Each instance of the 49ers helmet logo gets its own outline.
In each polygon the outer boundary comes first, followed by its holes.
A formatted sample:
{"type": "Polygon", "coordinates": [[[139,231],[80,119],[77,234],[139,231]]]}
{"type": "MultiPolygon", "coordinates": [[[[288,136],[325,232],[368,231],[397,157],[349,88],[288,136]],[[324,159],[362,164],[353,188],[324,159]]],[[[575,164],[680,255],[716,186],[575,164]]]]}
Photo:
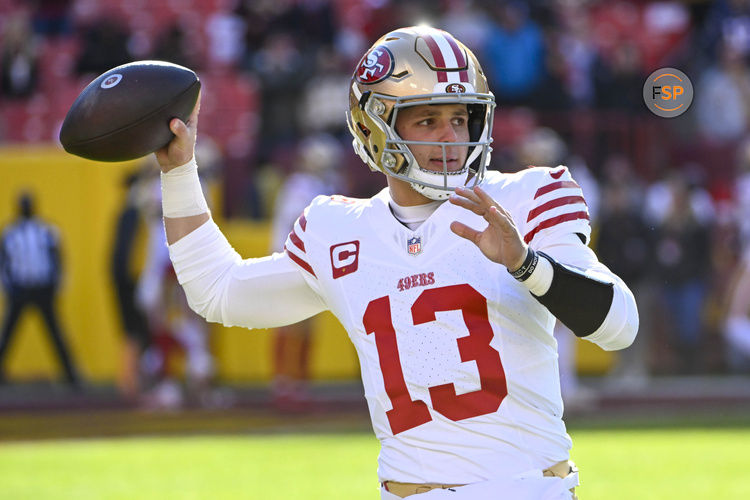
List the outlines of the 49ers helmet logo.
{"type": "Polygon", "coordinates": [[[457,83],[453,83],[448,85],[445,89],[447,93],[466,93],[466,88],[463,84],[457,83]]]}
{"type": "Polygon", "coordinates": [[[375,84],[385,79],[390,76],[394,68],[394,59],[392,54],[389,49],[381,45],[378,45],[367,52],[360,62],[355,75],[358,82],[364,84],[375,84]]]}

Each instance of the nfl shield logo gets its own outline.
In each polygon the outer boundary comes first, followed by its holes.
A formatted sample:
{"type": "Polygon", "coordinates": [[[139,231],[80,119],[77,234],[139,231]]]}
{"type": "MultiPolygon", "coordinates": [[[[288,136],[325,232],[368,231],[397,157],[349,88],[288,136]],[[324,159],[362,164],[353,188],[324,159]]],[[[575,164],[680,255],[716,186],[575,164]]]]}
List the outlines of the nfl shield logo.
{"type": "Polygon", "coordinates": [[[421,247],[421,238],[415,236],[407,241],[408,249],[408,253],[415,256],[421,253],[422,248],[421,247]]]}

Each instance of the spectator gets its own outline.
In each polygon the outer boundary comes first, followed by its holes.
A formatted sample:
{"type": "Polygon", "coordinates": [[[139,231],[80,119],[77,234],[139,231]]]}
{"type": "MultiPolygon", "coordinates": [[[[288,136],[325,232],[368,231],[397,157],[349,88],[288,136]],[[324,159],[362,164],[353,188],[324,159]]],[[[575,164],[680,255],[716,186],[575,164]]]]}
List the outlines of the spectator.
{"type": "Polygon", "coordinates": [[[642,89],[645,78],[641,69],[641,56],[638,46],[632,41],[624,40],[617,45],[610,56],[599,55],[595,61],[593,71],[597,109],[616,110],[629,114],[633,114],[642,109],[643,105],[642,89]]]}
{"type": "Polygon", "coordinates": [[[59,239],[56,229],[35,217],[34,202],[32,195],[24,192],[18,201],[19,215],[18,219],[4,230],[0,239],[0,277],[7,296],[7,303],[5,317],[0,335],[0,381],[4,381],[3,363],[14,329],[24,310],[29,306],[35,306],[41,313],[53,344],[59,361],[64,371],[67,383],[74,388],[80,387],[80,379],[66,345],[53,303],[59,287],[61,271],[59,239]]]}
{"type": "Polygon", "coordinates": [[[731,291],[724,332],[727,344],[727,357],[732,371],[750,372],[750,248],[748,246],[733,283],[730,289],[731,291]]]}
{"type": "Polygon", "coordinates": [[[528,104],[528,98],[533,96],[544,75],[544,43],[541,30],[535,22],[528,17],[528,7],[521,1],[502,2],[491,9],[497,22],[489,30],[482,52],[487,63],[488,80],[495,83],[493,89],[499,105],[506,103],[514,105],[528,104]]]}
{"type": "MultiPolygon", "coordinates": [[[[559,18],[559,27],[548,29],[547,49],[549,53],[547,57],[547,65],[550,75],[562,81],[570,102],[579,107],[588,107],[594,102],[595,94],[593,75],[593,71],[596,55],[589,13],[571,4],[561,4],[557,6],[559,18]]],[[[543,90],[551,85],[546,77],[543,90]]],[[[565,102],[557,99],[561,105],[565,102]]]]}
{"type": "Polygon", "coordinates": [[[485,43],[491,23],[488,19],[487,14],[482,7],[480,3],[475,0],[450,0],[445,3],[445,8],[442,14],[440,25],[455,36],[464,41],[468,46],[479,47],[483,47],[485,43]]]}
{"type": "Polygon", "coordinates": [[[178,23],[174,23],[165,30],[158,39],[152,55],[152,59],[162,60],[193,69],[198,69],[192,54],[191,45],[187,42],[183,28],[178,23]]]}
{"type": "Polygon", "coordinates": [[[98,75],[112,68],[131,61],[132,57],[128,50],[129,33],[125,26],[116,19],[109,17],[102,17],[93,20],[83,28],[80,35],[82,44],[82,48],[75,66],[75,73],[79,75],[90,74],[98,75]]]}
{"type": "Polygon", "coordinates": [[[257,160],[262,163],[273,157],[276,148],[285,149],[299,136],[299,126],[297,118],[298,96],[302,93],[309,74],[309,63],[303,56],[292,35],[286,32],[276,32],[269,36],[261,50],[255,56],[252,68],[261,83],[261,114],[259,143],[264,146],[260,148],[262,157],[257,160]]]}
{"type": "Polygon", "coordinates": [[[699,368],[699,352],[703,323],[702,319],[703,303],[707,288],[707,275],[710,264],[709,257],[709,230],[695,211],[691,202],[691,189],[684,175],[675,171],[668,181],[669,196],[670,203],[663,219],[657,228],[654,246],[656,272],[661,288],[662,297],[665,302],[672,350],[677,356],[677,368],[680,373],[696,373],[699,368]]]}
{"type": "Polygon", "coordinates": [[[737,158],[736,162],[737,170],[737,177],[734,183],[734,190],[733,197],[736,203],[736,212],[735,217],[739,226],[741,239],[744,246],[750,247],[750,217],[746,217],[750,212],[750,138],[746,138],[737,148],[737,158]]]}
{"type": "Polygon", "coordinates": [[[651,232],[642,214],[641,205],[641,196],[628,162],[622,157],[614,156],[607,162],[606,171],[607,180],[603,188],[603,204],[598,225],[597,253],[602,263],[619,275],[634,292],[641,318],[641,334],[628,351],[619,352],[615,368],[609,379],[620,388],[641,389],[647,381],[649,350],[648,321],[652,298],[651,287],[648,282],[652,270],[651,262],[653,258],[652,239],[651,232]]]}
{"type": "Polygon", "coordinates": [[[246,50],[245,39],[248,28],[247,20],[242,15],[244,6],[235,0],[228,0],[220,4],[220,8],[208,17],[205,30],[208,38],[208,57],[210,65],[220,68],[237,68],[246,50]]]}
{"type": "Polygon", "coordinates": [[[58,36],[66,36],[72,34],[71,9],[74,0],[34,0],[35,6],[32,19],[34,31],[37,34],[53,37],[58,36]]]}
{"type": "Polygon", "coordinates": [[[695,95],[696,112],[694,114],[698,131],[702,137],[712,143],[726,143],[739,140],[748,129],[750,118],[750,73],[741,49],[730,39],[725,39],[719,49],[718,63],[707,68],[701,75],[696,83],[695,88],[700,90],[695,95]]]}
{"type": "Polygon", "coordinates": [[[37,41],[32,35],[29,19],[25,12],[21,11],[10,16],[6,22],[0,58],[0,96],[12,98],[27,98],[37,89],[39,66],[37,41]]]}
{"type": "Polygon", "coordinates": [[[300,101],[298,116],[301,127],[305,133],[326,132],[338,135],[346,130],[340,118],[346,110],[350,75],[342,69],[343,64],[338,54],[334,51],[322,48],[318,53],[315,74],[310,77],[304,88],[300,101]]]}

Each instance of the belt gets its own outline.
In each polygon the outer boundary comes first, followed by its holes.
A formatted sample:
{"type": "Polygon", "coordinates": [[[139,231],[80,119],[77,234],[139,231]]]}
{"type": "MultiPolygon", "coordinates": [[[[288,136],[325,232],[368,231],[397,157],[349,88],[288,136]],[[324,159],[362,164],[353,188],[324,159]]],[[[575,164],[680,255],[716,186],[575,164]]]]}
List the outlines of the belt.
{"type": "Polygon", "coordinates": [[[573,473],[578,471],[576,466],[571,460],[565,460],[557,463],[543,470],[543,476],[548,477],[553,477],[564,478],[573,473]]]}
{"type": "MultiPolygon", "coordinates": [[[[543,476],[548,477],[553,477],[564,478],[571,474],[578,472],[577,466],[571,460],[565,460],[557,463],[543,470],[543,476]]],[[[575,493],[575,486],[569,489],[572,495],[572,500],[579,500],[575,493]]]]}
{"type": "MultiPolygon", "coordinates": [[[[384,481],[382,484],[386,491],[402,498],[421,493],[425,493],[434,489],[446,489],[463,486],[462,484],[419,483],[407,483],[392,481],[384,481]]],[[[566,477],[570,474],[577,471],[575,464],[571,461],[566,460],[557,463],[543,470],[543,476],[548,477],[557,477],[562,478],[566,477]]],[[[570,492],[575,492],[573,487],[570,492]]]]}
{"type": "Polygon", "coordinates": [[[383,486],[387,491],[401,498],[402,498],[421,493],[425,493],[434,489],[447,489],[465,485],[457,484],[420,483],[405,483],[393,481],[383,481],[383,486]]]}

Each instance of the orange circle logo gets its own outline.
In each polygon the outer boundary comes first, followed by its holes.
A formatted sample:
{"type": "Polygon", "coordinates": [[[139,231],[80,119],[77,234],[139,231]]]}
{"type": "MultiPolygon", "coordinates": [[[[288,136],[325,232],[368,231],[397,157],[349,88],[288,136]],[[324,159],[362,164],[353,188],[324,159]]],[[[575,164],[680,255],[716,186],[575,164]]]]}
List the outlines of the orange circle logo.
{"type": "Polygon", "coordinates": [[[691,105],[693,98],[693,87],[689,78],[681,71],[674,68],[662,68],[653,72],[647,79],[643,88],[643,98],[648,109],[658,116],[666,118],[676,117],[684,113],[691,105]]]}

